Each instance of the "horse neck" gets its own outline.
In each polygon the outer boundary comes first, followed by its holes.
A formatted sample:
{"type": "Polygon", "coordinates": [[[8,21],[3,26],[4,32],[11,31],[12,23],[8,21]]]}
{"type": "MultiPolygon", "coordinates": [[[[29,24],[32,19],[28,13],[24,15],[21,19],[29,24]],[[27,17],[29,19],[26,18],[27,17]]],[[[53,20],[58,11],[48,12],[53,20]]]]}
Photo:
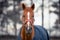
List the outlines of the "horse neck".
{"type": "Polygon", "coordinates": [[[34,28],[31,34],[29,35],[31,36],[27,36],[27,34],[25,32],[25,28],[26,27],[22,26],[22,33],[21,31],[22,40],[32,40],[32,36],[34,36],[34,28]]]}

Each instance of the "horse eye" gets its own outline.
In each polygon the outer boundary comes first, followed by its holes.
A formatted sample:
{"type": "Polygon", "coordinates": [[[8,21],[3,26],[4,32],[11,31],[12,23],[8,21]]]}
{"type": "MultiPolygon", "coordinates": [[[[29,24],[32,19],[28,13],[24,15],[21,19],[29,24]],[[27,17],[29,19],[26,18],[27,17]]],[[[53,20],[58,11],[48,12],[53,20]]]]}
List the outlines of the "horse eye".
{"type": "Polygon", "coordinates": [[[22,16],[25,17],[25,15],[22,16]]]}
{"type": "Polygon", "coordinates": [[[34,17],[33,15],[32,17],[34,17]]]}

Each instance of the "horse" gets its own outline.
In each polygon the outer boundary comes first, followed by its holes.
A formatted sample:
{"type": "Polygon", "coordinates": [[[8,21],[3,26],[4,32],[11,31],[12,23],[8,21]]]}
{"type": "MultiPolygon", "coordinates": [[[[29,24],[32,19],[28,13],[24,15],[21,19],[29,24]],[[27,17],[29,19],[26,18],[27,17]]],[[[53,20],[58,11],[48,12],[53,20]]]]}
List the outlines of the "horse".
{"type": "Polygon", "coordinates": [[[18,38],[18,40],[49,40],[49,36],[46,30],[47,29],[45,29],[41,26],[40,26],[36,25],[38,26],[34,25],[34,20],[35,22],[34,17],[34,11],[35,5],[34,4],[30,7],[26,7],[26,5],[24,4],[22,4],[23,11],[22,20],[22,26],[19,33],[18,38]]]}

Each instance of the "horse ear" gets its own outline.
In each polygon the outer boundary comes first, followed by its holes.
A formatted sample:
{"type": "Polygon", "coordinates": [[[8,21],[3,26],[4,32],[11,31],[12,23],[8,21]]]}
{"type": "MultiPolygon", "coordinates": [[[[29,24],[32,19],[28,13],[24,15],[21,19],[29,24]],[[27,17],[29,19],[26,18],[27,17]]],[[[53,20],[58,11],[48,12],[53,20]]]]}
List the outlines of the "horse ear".
{"type": "Polygon", "coordinates": [[[35,6],[34,3],[31,7],[33,11],[35,7],[35,6]]]}
{"type": "Polygon", "coordinates": [[[25,4],[22,4],[23,11],[26,7],[25,4]]]}

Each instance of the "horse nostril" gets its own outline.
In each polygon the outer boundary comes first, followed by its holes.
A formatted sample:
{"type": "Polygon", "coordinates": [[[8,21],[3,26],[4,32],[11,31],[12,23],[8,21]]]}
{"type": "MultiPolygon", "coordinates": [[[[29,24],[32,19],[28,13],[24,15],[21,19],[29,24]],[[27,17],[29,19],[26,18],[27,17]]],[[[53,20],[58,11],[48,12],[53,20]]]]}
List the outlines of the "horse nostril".
{"type": "Polygon", "coordinates": [[[30,26],[29,30],[31,31],[32,29],[30,26]]]}

